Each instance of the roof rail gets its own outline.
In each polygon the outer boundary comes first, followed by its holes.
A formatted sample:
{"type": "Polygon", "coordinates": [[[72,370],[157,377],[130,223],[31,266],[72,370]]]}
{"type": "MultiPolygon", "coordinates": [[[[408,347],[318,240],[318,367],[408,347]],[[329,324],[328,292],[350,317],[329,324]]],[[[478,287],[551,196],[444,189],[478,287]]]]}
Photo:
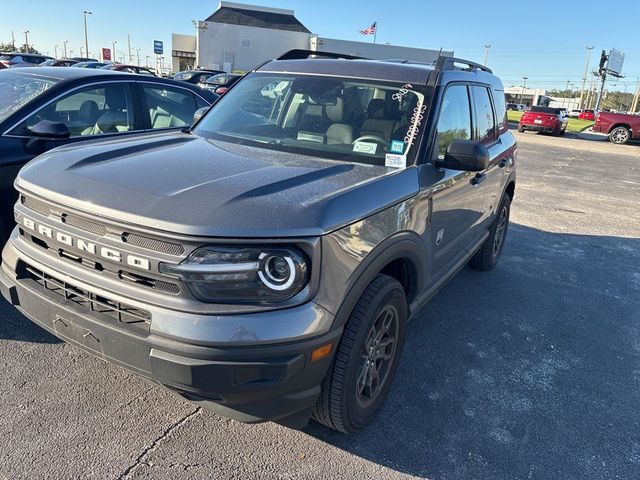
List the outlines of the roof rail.
{"type": "Polygon", "coordinates": [[[328,52],[300,49],[293,49],[282,54],[277,60],[287,60],[306,59],[312,57],[321,57],[337,59],[346,59],[350,60],[361,59],[366,59],[365,57],[361,57],[352,55],[328,52]]]}
{"type": "Polygon", "coordinates": [[[470,69],[476,69],[484,71],[491,74],[493,73],[492,70],[485,66],[478,63],[458,58],[445,56],[439,56],[435,63],[435,70],[455,70],[455,64],[466,65],[470,69]]]}

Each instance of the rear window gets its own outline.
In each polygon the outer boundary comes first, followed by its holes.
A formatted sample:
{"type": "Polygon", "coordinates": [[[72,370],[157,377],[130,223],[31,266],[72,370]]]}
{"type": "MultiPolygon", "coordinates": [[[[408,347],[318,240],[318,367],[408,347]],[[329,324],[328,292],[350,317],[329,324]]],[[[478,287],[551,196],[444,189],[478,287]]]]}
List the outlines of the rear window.
{"type": "Polygon", "coordinates": [[[561,113],[562,109],[540,106],[532,106],[530,110],[531,112],[542,113],[551,114],[555,115],[561,113]]]}

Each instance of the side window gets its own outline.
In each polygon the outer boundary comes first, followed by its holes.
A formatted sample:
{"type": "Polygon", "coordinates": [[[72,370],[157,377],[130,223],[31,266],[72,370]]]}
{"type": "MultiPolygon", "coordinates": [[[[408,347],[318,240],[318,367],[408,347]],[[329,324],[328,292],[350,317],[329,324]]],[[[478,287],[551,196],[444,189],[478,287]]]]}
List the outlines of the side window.
{"type": "Polygon", "coordinates": [[[497,126],[498,132],[498,136],[508,131],[508,122],[506,112],[506,101],[504,91],[494,90],[494,102],[496,113],[497,126]]]}
{"type": "Polygon", "coordinates": [[[495,121],[490,97],[487,87],[472,86],[475,111],[475,120],[477,140],[483,143],[490,143],[495,140],[496,136],[495,121]]]}
{"type": "Polygon", "coordinates": [[[198,108],[194,95],[189,90],[178,89],[161,85],[155,85],[145,84],[143,87],[150,120],[151,128],[155,129],[184,127],[191,124],[193,120],[193,115],[198,108]]]}
{"type": "Polygon", "coordinates": [[[471,140],[471,112],[467,87],[463,85],[454,85],[446,89],[443,99],[437,124],[436,140],[437,150],[436,154],[438,159],[443,159],[448,146],[454,140],[471,140]]]}
{"type": "Polygon", "coordinates": [[[93,87],[74,92],[44,107],[19,125],[14,131],[17,135],[29,135],[28,127],[33,126],[43,120],[65,123],[72,137],[126,132],[134,129],[133,101],[129,87],[123,84],[112,84],[97,88],[93,87]]]}

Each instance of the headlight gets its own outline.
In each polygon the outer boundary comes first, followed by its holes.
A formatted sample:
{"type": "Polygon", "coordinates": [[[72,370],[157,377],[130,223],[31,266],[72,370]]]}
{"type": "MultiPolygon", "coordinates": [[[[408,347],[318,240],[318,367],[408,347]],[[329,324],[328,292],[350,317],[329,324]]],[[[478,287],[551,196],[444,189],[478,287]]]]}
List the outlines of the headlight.
{"type": "Polygon", "coordinates": [[[244,248],[209,246],[197,249],[188,258],[178,265],[160,264],[161,273],[179,276],[186,284],[193,295],[201,301],[211,303],[256,304],[266,304],[284,301],[299,293],[308,283],[309,265],[304,253],[295,248],[244,248]]]}

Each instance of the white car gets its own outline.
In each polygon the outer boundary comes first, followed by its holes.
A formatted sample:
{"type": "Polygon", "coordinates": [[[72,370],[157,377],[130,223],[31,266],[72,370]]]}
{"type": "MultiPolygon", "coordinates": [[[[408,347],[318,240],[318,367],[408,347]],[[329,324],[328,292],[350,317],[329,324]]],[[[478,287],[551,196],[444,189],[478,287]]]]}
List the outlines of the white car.
{"type": "Polygon", "coordinates": [[[568,116],[571,118],[578,118],[582,110],[578,109],[574,109],[569,111],[568,116]]]}

